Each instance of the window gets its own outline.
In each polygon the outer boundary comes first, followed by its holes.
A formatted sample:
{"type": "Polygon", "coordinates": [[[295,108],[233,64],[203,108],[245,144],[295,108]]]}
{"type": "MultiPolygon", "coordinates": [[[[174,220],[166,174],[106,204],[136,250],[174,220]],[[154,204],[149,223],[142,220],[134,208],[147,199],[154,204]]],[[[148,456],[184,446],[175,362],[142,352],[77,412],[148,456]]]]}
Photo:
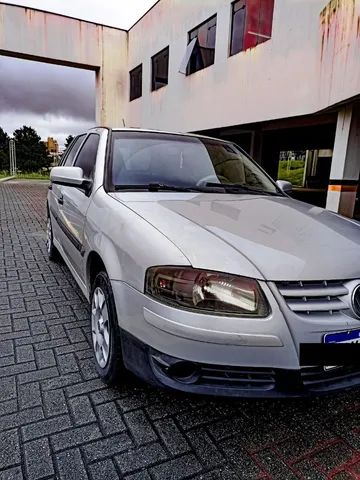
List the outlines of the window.
{"type": "Polygon", "coordinates": [[[85,178],[91,178],[93,177],[97,154],[100,137],[98,134],[90,134],[83,145],[78,156],[77,157],[74,166],[82,168],[85,178]]]}
{"type": "Polygon", "coordinates": [[[151,87],[152,91],[157,90],[168,84],[169,55],[169,46],[157,54],[152,57],[152,85],[151,87]]]}
{"type": "Polygon", "coordinates": [[[232,19],[231,36],[230,55],[233,55],[243,50],[245,26],[246,16],[246,0],[237,0],[232,5],[232,19]]]}
{"type": "Polygon", "coordinates": [[[254,47],[261,43],[271,39],[274,4],[274,0],[236,0],[232,5],[232,20],[230,46],[230,55],[233,55],[244,50],[254,47]]]}
{"type": "Polygon", "coordinates": [[[63,166],[71,166],[73,163],[75,157],[83,141],[86,136],[86,134],[84,134],[79,136],[71,143],[64,155],[64,158],[61,164],[63,166]]]}
{"type": "Polygon", "coordinates": [[[131,101],[138,98],[142,96],[142,65],[140,65],[134,69],[130,72],[130,101],[131,101]]]}
{"type": "Polygon", "coordinates": [[[124,132],[114,131],[111,140],[111,164],[112,184],[130,188],[135,185],[146,188],[148,184],[165,184],[173,187],[204,188],[209,187],[209,193],[217,193],[211,186],[212,181],[217,185],[234,183],[256,188],[260,188],[270,192],[276,193],[277,189],[271,180],[257,167],[255,163],[240,150],[235,144],[201,137],[151,132],[124,132]]]}
{"type": "Polygon", "coordinates": [[[189,32],[189,42],[185,56],[179,71],[188,75],[214,64],[215,54],[216,31],[217,19],[216,15],[193,30],[189,32]]]}

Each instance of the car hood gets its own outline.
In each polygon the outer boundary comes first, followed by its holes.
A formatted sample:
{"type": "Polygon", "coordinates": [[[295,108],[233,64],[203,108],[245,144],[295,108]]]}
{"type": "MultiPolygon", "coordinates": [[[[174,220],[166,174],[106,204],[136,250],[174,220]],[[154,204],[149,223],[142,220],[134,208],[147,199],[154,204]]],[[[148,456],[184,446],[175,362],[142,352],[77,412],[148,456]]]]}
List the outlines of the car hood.
{"type": "Polygon", "coordinates": [[[284,197],[248,195],[174,193],[160,192],[121,192],[112,195],[150,223],[178,246],[194,267],[223,271],[275,281],[348,279],[360,277],[360,224],[318,207],[313,206],[284,197]]]}

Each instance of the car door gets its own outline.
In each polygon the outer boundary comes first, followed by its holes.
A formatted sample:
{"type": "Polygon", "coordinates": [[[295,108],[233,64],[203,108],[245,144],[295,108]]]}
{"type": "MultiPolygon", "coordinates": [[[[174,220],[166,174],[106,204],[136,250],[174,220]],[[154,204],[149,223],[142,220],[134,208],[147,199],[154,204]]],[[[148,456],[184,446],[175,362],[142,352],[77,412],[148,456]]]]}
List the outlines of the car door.
{"type": "MultiPolygon", "coordinates": [[[[83,279],[83,259],[84,255],[83,244],[83,235],[86,213],[91,200],[91,192],[86,193],[85,191],[79,188],[67,186],[62,186],[62,196],[61,215],[66,239],[64,239],[66,254],[72,266],[82,281],[83,279]]],[[[82,167],[84,178],[93,180],[94,178],[97,154],[100,138],[99,133],[90,133],[86,138],[79,151],[72,166],[82,167]]]]}
{"type": "MultiPolygon", "coordinates": [[[[60,244],[63,249],[64,247],[64,241],[66,238],[61,223],[63,195],[63,187],[53,183],[50,187],[49,204],[49,208],[52,220],[53,236],[60,244]]],[[[75,158],[87,134],[83,134],[76,137],[65,152],[62,159],[60,166],[72,166],[75,158]]]]}

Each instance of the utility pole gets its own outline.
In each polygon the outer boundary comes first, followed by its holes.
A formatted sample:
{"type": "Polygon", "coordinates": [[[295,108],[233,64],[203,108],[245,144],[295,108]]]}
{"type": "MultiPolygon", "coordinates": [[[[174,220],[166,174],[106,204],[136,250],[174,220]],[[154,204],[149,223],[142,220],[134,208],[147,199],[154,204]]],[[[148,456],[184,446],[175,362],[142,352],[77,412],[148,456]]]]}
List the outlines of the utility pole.
{"type": "Polygon", "coordinates": [[[15,177],[17,169],[16,162],[16,150],[15,141],[14,139],[10,139],[9,143],[9,147],[10,165],[10,175],[15,177]]]}

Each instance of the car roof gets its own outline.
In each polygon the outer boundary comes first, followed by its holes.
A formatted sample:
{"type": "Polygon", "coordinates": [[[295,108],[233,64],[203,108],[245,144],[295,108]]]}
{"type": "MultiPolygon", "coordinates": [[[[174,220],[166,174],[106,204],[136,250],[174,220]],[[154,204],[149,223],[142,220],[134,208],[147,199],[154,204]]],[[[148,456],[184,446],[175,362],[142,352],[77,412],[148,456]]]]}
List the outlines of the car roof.
{"type": "MultiPolygon", "coordinates": [[[[110,129],[111,131],[116,132],[138,132],[155,133],[162,134],[175,135],[187,137],[202,138],[207,139],[214,140],[226,143],[231,143],[229,141],[213,137],[197,134],[182,132],[177,132],[160,130],[152,129],[146,129],[126,127],[115,127],[110,129]]],[[[106,127],[95,127],[92,129],[104,128],[108,128],[106,127]]]]}

